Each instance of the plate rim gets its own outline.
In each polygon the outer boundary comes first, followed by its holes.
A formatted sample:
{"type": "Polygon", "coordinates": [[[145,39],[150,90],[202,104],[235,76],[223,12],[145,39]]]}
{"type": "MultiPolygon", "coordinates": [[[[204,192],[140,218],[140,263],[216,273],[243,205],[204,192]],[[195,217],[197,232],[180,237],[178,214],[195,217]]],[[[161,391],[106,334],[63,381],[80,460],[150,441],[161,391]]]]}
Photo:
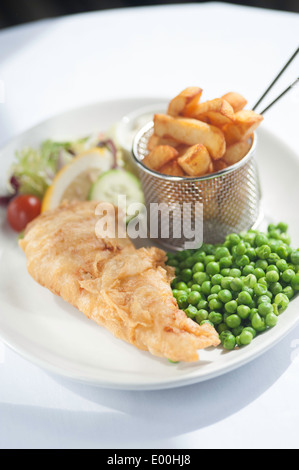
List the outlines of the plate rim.
{"type": "MultiPolygon", "coordinates": [[[[0,338],[4,344],[21,357],[45,371],[71,380],[103,388],[121,390],[144,391],[157,390],[182,387],[209,380],[226,374],[252,361],[281,341],[299,322],[299,316],[288,323],[281,329],[275,333],[273,338],[263,342],[259,345],[254,345],[254,349],[250,353],[244,354],[244,357],[236,357],[222,367],[221,370],[216,369],[209,372],[189,377],[182,376],[177,378],[173,377],[162,380],[140,383],[132,381],[130,383],[119,380],[115,381],[79,376],[73,372],[67,371],[52,364],[44,359],[39,360],[39,358],[22,347],[10,340],[0,326],[0,338]]],[[[166,98],[143,97],[138,96],[134,97],[124,98],[95,102],[77,107],[73,107],[45,119],[21,132],[9,138],[0,148],[0,158],[16,140],[21,138],[38,128],[44,126],[49,122],[75,112],[79,112],[83,110],[87,113],[89,108],[95,108],[118,102],[127,103],[135,103],[145,101],[151,104],[160,104],[163,102],[168,102],[166,98]]],[[[268,138],[273,138],[283,146],[288,152],[290,157],[299,164],[297,155],[293,148],[280,137],[275,136],[267,127],[260,131],[266,134],[268,138]]],[[[120,121],[123,116],[119,116],[120,121]]]]}

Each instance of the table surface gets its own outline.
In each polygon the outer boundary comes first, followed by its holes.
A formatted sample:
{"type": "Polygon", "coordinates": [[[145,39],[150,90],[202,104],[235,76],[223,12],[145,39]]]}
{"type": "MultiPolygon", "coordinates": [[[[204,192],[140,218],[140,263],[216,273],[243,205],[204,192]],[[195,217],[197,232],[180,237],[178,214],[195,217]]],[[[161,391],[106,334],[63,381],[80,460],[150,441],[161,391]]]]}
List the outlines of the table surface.
{"type": "MultiPolygon", "coordinates": [[[[0,31],[0,91],[4,91],[0,105],[0,144],[42,120],[68,109],[98,101],[128,97],[170,97],[189,85],[200,85],[209,96],[216,96],[230,90],[236,90],[245,95],[252,106],[297,47],[299,23],[299,15],[295,14],[215,3],[138,8],[97,12],[42,21],[0,31]]],[[[0,342],[0,448],[154,448],[158,449],[237,448],[298,448],[299,392],[299,326],[272,349],[246,366],[219,378],[195,385],[172,390],[146,392],[110,391],[92,387],[53,376],[26,361],[0,342]]],[[[297,87],[268,112],[264,125],[277,134],[294,150],[298,151],[298,113],[299,95],[297,87]]],[[[298,59],[288,69],[267,99],[266,104],[298,76],[298,59]]]]}

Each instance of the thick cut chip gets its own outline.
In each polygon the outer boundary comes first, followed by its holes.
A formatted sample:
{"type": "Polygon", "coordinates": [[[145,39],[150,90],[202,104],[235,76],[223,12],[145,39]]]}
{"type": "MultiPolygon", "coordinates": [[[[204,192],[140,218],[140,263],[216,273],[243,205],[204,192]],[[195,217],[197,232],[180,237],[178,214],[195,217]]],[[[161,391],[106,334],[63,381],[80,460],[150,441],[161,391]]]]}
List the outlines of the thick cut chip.
{"type": "Polygon", "coordinates": [[[200,144],[197,144],[189,148],[189,149],[183,156],[178,158],[178,162],[181,167],[185,172],[188,176],[202,176],[209,172],[209,168],[211,161],[210,155],[209,155],[208,151],[204,145],[200,144]]]}
{"type": "Polygon", "coordinates": [[[172,160],[178,157],[178,153],[176,149],[168,145],[158,145],[147,155],[145,157],[142,161],[144,165],[153,170],[159,170],[163,166],[172,160]]]}
{"type": "Polygon", "coordinates": [[[221,130],[216,127],[195,119],[183,118],[174,118],[170,116],[162,114],[156,114],[154,117],[154,133],[161,137],[169,136],[187,145],[203,144],[207,149],[210,155],[214,159],[219,159],[224,155],[226,148],[225,138],[221,130]]]}
{"type": "Polygon", "coordinates": [[[260,115],[250,110],[242,110],[235,113],[235,121],[232,123],[224,126],[222,130],[225,136],[226,142],[228,146],[229,146],[239,141],[248,139],[249,137],[256,129],[263,120],[263,116],[260,115]]]}
{"type": "Polygon", "coordinates": [[[169,104],[167,113],[174,117],[180,115],[186,107],[191,110],[197,103],[200,98],[202,93],[202,89],[198,87],[188,87],[179,94],[171,100],[169,104]]]}
{"type": "Polygon", "coordinates": [[[216,172],[226,169],[228,165],[224,160],[224,157],[221,159],[213,162],[213,171],[216,172]]]}
{"type": "Polygon", "coordinates": [[[233,121],[234,121],[234,111],[232,107],[228,102],[220,98],[215,99],[200,103],[193,107],[192,111],[188,110],[188,109],[183,111],[184,116],[193,118],[198,119],[203,121],[207,121],[211,124],[217,126],[222,126],[233,121]]]}
{"type": "Polygon", "coordinates": [[[221,97],[228,102],[232,107],[235,113],[241,110],[246,106],[247,102],[247,101],[241,94],[234,92],[230,92],[226,94],[221,97]]]}
{"type": "Polygon", "coordinates": [[[181,144],[174,139],[168,138],[163,138],[159,137],[154,134],[152,134],[148,141],[147,148],[150,152],[151,151],[156,147],[159,145],[168,145],[175,148],[181,144]]]}
{"type": "Polygon", "coordinates": [[[181,177],[186,176],[184,172],[178,163],[178,161],[177,160],[173,160],[165,165],[161,168],[160,168],[159,172],[163,174],[173,176],[177,176],[181,177]]]}
{"type": "Polygon", "coordinates": [[[247,140],[238,142],[228,147],[225,154],[224,155],[222,160],[228,165],[232,165],[238,162],[244,158],[244,157],[248,152],[252,144],[251,138],[247,140]]]}

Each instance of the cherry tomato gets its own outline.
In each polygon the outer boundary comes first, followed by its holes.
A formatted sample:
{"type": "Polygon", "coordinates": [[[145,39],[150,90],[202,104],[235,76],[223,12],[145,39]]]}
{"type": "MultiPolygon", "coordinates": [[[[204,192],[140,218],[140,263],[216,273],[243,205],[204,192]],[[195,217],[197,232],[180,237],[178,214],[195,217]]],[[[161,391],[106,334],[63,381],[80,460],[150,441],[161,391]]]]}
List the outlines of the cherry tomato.
{"type": "Polygon", "coordinates": [[[38,216],[41,212],[41,201],[36,197],[32,195],[21,195],[15,197],[9,204],[7,210],[7,219],[12,229],[19,233],[24,230],[28,223],[38,216]]]}

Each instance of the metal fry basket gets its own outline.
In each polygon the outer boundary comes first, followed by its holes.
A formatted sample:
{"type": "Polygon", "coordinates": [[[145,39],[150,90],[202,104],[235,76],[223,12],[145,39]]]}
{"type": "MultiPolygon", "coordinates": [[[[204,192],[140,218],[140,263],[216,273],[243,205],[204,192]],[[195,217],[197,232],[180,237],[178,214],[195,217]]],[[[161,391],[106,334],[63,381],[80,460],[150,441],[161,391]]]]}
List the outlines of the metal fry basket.
{"type": "MultiPolygon", "coordinates": [[[[260,222],[262,217],[261,208],[261,191],[257,166],[254,156],[256,145],[256,134],[253,135],[251,148],[245,157],[237,163],[216,173],[201,177],[182,177],[165,175],[149,169],[141,162],[148,152],[147,144],[150,137],[153,133],[153,122],[150,122],[139,131],[133,142],[133,156],[137,165],[146,201],[147,215],[152,204],[182,207],[184,203],[190,203],[191,211],[191,230],[196,227],[196,218],[199,214],[195,209],[196,203],[200,203],[202,210],[201,218],[202,224],[202,243],[222,243],[229,233],[236,233],[256,227],[260,222]]],[[[162,217],[158,218],[159,230],[153,237],[151,233],[149,214],[147,218],[149,237],[154,238],[157,243],[169,250],[182,250],[190,240],[183,233],[178,238],[174,235],[180,232],[176,229],[182,224],[181,216],[182,212],[171,211],[167,223],[171,227],[167,237],[163,236],[163,226],[166,222],[162,217]]]]}

